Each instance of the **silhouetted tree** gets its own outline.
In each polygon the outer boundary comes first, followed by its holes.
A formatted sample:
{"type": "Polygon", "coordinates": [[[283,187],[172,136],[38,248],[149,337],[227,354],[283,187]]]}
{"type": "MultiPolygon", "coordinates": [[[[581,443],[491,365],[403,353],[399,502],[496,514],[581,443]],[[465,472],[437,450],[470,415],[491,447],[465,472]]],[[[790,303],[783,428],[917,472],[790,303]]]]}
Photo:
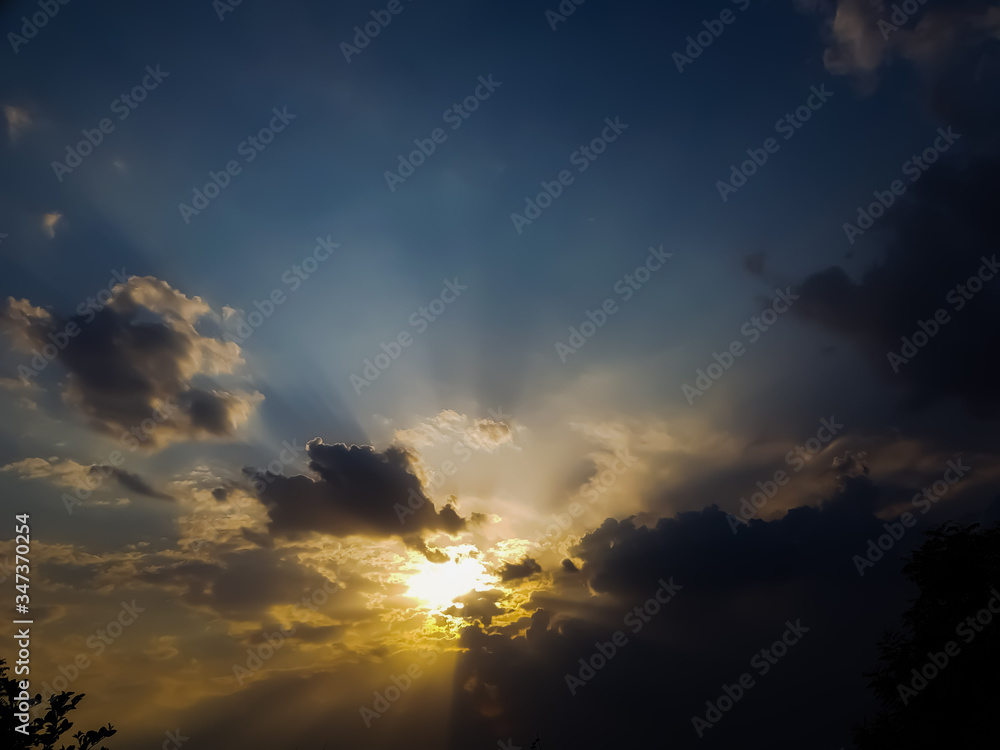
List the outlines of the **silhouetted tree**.
{"type": "MultiPolygon", "coordinates": [[[[35,718],[28,723],[28,733],[24,734],[15,730],[22,723],[13,716],[18,711],[15,704],[20,693],[17,680],[8,676],[9,670],[4,659],[0,659],[0,737],[3,741],[0,745],[7,750],[56,750],[56,744],[64,734],[70,730],[72,723],[65,716],[74,709],[85,695],[69,692],[54,694],[44,701],[38,693],[31,700],[32,706],[47,704],[47,708],[42,715],[35,718]]],[[[58,750],[94,750],[101,741],[115,734],[116,730],[110,724],[93,731],[78,731],[71,736],[76,739],[76,743],[61,746],[58,750]]],[[[109,750],[104,745],[99,750],[109,750]]]]}
{"type": "Polygon", "coordinates": [[[975,619],[992,599],[995,610],[1000,608],[1000,525],[984,531],[975,524],[968,526],[948,525],[930,531],[925,542],[909,557],[902,571],[921,591],[904,615],[902,632],[885,633],[879,644],[881,667],[866,675],[882,707],[876,716],[853,729],[855,743],[862,750],[882,750],[961,747],[968,748],[1000,747],[1000,724],[997,719],[1000,691],[997,668],[1000,655],[1000,613],[990,612],[979,621],[975,619]]]}

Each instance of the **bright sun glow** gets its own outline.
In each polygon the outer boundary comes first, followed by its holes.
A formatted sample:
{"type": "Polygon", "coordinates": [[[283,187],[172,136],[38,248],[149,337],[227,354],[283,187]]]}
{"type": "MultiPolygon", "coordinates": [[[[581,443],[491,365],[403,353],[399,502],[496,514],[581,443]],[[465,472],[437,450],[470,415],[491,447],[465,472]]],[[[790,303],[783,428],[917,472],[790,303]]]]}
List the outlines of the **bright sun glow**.
{"type": "Polygon", "coordinates": [[[495,583],[487,572],[485,566],[477,560],[466,557],[443,563],[423,562],[417,573],[409,579],[408,596],[419,599],[433,609],[444,609],[452,605],[453,599],[472,590],[487,590],[493,588],[495,583]]]}

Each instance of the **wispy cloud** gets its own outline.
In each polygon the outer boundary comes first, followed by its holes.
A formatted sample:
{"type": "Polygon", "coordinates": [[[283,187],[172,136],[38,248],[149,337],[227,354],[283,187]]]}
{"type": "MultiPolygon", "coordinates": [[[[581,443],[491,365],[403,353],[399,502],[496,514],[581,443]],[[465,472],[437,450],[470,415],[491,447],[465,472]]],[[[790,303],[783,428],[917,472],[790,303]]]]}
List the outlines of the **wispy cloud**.
{"type": "Polygon", "coordinates": [[[42,222],[42,226],[46,236],[51,239],[55,237],[55,227],[62,217],[62,214],[55,212],[45,213],[42,222]]]}
{"type": "Polygon", "coordinates": [[[1000,9],[986,8],[977,3],[961,2],[947,8],[927,8],[921,5],[911,14],[879,0],[839,0],[831,14],[830,5],[816,0],[801,0],[796,4],[803,10],[828,13],[829,36],[824,54],[824,64],[827,70],[836,75],[854,75],[873,88],[877,84],[879,70],[894,57],[899,57],[924,68],[935,68],[957,50],[1000,35],[1000,9]]]}
{"type": "Polygon", "coordinates": [[[12,144],[17,141],[20,136],[32,123],[31,117],[26,110],[10,105],[4,105],[4,115],[7,122],[7,126],[8,138],[12,144]]]}

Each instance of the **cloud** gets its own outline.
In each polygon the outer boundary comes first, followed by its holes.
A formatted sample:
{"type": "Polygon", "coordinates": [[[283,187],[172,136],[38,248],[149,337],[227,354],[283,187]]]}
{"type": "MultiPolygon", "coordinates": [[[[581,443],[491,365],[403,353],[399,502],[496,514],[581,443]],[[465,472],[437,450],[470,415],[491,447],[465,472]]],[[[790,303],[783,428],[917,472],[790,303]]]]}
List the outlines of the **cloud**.
{"type": "Polygon", "coordinates": [[[826,17],[828,37],[823,59],[826,69],[836,75],[852,75],[861,79],[869,89],[875,87],[879,70],[894,57],[899,57],[927,69],[939,67],[960,48],[975,46],[987,39],[997,37],[1000,30],[1000,10],[985,5],[977,0],[967,0],[948,7],[930,7],[920,4],[914,16],[901,17],[894,11],[897,4],[891,6],[881,0],[839,0],[832,10],[828,2],[798,2],[800,9],[823,13],[826,17]]]}
{"type": "Polygon", "coordinates": [[[499,571],[500,581],[505,582],[531,577],[531,575],[542,572],[542,568],[533,558],[525,557],[521,562],[517,563],[506,562],[499,571]]]}
{"type": "Polygon", "coordinates": [[[504,599],[506,594],[499,590],[490,590],[485,592],[473,591],[460,596],[454,600],[462,606],[454,606],[445,610],[446,614],[472,621],[478,621],[487,626],[491,625],[493,618],[506,614],[507,610],[498,606],[498,602],[504,599]]]}
{"type": "Polygon", "coordinates": [[[300,602],[304,596],[331,584],[321,574],[292,560],[282,557],[281,553],[271,549],[254,549],[220,553],[217,560],[210,562],[191,560],[157,562],[153,560],[141,563],[136,567],[135,578],[144,582],[178,589],[184,602],[194,608],[207,608],[221,616],[238,621],[269,620],[268,611],[274,605],[293,605],[300,602]]]}
{"type": "MultiPolygon", "coordinates": [[[[432,563],[441,564],[448,562],[451,558],[447,553],[439,549],[429,547],[424,539],[418,534],[409,534],[402,537],[405,544],[419,553],[432,563]]],[[[446,506],[443,512],[454,512],[451,506],[446,506]]]]}
{"type": "Polygon", "coordinates": [[[0,471],[16,473],[21,479],[32,479],[47,478],[59,486],[72,487],[84,487],[89,475],[90,467],[79,464],[71,460],[46,459],[35,457],[25,459],[3,466],[0,471]]]}
{"type": "Polygon", "coordinates": [[[0,390],[7,391],[16,396],[16,403],[22,408],[26,410],[33,411],[37,409],[38,405],[35,399],[42,390],[40,386],[27,377],[21,376],[15,377],[0,377],[0,390]]]}
{"type": "Polygon", "coordinates": [[[307,442],[308,467],[316,477],[298,475],[289,477],[261,472],[252,473],[261,500],[268,509],[271,534],[297,536],[314,531],[339,536],[362,534],[378,536],[398,536],[424,551],[413,537],[425,531],[442,531],[455,534],[466,528],[466,522],[450,504],[438,511],[424,493],[419,480],[411,471],[411,456],[404,450],[393,446],[380,453],[370,446],[326,444],[319,437],[307,442]]]}
{"type": "Polygon", "coordinates": [[[140,476],[112,466],[98,464],[86,466],[71,460],[46,459],[34,457],[25,459],[0,467],[0,471],[17,473],[22,479],[36,479],[45,478],[60,486],[75,488],[89,488],[108,478],[114,478],[118,485],[136,494],[156,499],[173,500],[172,495],[158,491],[140,476]]]}
{"type": "Polygon", "coordinates": [[[454,683],[464,687],[453,701],[454,735],[466,746],[484,746],[488,736],[557,737],[565,747],[645,746],[652,735],[666,746],[690,746],[697,737],[690,721],[747,672],[754,677],[754,687],[705,734],[705,747],[802,747],[804,737],[821,736],[835,747],[849,744],[847,727],[871,709],[864,673],[875,664],[874,646],[883,630],[893,626],[913,592],[899,585],[898,569],[935,520],[927,516],[861,577],[852,558],[864,554],[869,540],[888,533],[874,511],[884,490],[864,477],[850,478],[818,508],[801,507],[772,522],[754,521],[734,534],[725,513],[715,507],[661,519],[650,527],[612,518],[585,536],[574,551],[583,564],[580,573],[562,576],[559,589],[534,597],[514,627],[488,627],[489,601],[471,600],[481,611],[481,623],[464,629],[454,683]],[[750,660],[781,637],[789,621],[810,629],[765,675],[750,660]],[[649,604],[664,580],[682,586],[668,604],[649,604]],[[788,713],[788,693],[806,686],[816,699],[798,704],[793,716],[788,713]],[[597,711],[629,719],[600,725],[573,720],[597,711]],[[566,677],[583,675],[573,689],[566,677]]]}
{"type": "Polygon", "coordinates": [[[42,228],[48,238],[51,239],[55,237],[55,228],[57,224],[62,217],[62,214],[55,212],[51,212],[44,215],[42,221],[42,228]]]}
{"type": "Polygon", "coordinates": [[[155,637],[152,641],[150,647],[143,650],[144,654],[153,661],[164,661],[172,659],[181,653],[179,646],[181,640],[176,636],[165,635],[155,637]]]}
{"type": "Polygon", "coordinates": [[[231,439],[246,422],[264,396],[259,393],[216,386],[210,378],[233,374],[243,362],[239,345],[201,334],[196,327],[202,319],[216,315],[200,297],[190,298],[154,277],[132,277],[113,286],[106,305],[92,298],[78,307],[76,314],[64,319],[25,300],[9,299],[0,314],[0,329],[6,330],[16,348],[36,356],[48,348],[69,375],[63,390],[64,400],[77,408],[97,431],[120,438],[131,448],[157,449],[173,442],[189,440],[231,439]]]}
{"type": "Polygon", "coordinates": [[[506,421],[491,419],[474,419],[447,408],[435,416],[420,423],[413,428],[398,430],[394,433],[394,441],[415,448],[425,448],[457,440],[476,450],[492,453],[503,445],[514,445],[512,428],[506,421]]]}
{"type": "Polygon", "coordinates": [[[12,145],[20,136],[32,123],[31,117],[26,110],[10,105],[4,105],[4,115],[7,122],[7,127],[8,137],[12,145]]]}
{"type": "Polygon", "coordinates": [[[982,416],[1000,417],[1000,390],[992,374],[1000,365],[1000,278],[985,282],[981,290],[969,300],[951,291],[977,273],[984,257],[989,259],[1000,242],[1000,222],[994,209],[997,193],[994,187],[1000,158],[982,158],[962,170],[942,161],[924,175],[884,220],[887,229],[894,229],[882,257],[857,281],[838,265],[810,275],[798,285],[801,300],[793,309],[793,314],[821,325],[854,342],[882,377],[903,387],[906,393],[902,405],[908,411],[919,410],[946,399],[955,399],[982,416]],[[950,319],[909,362],[894,364],[887,355],[902,352],[903,339],[921,331],[920,321],[932,321],[938,310],[945,310],[950,319]]]}
{"type": "Polygon", "coordinates": [[[620,521],[610,519],[583,538],[573,553],[585,561],[582,570],[594,591],[628,597],[638,596],[655,585],[658,578],[667,571],[700,595],[720,595],[752,584],[773,583],[817,576],[842,577],[844,573],[858,574],[848,563],[858,543],[863,549],[865,537],[880,530],[875,513],[879,489],[866,478],[846,479],[842,490],[818,508],[804,506],[792,510],[780,519],[767,523],[755,519],[734,531],[731,519],[714,505],[702,511],[682,513],[672,519],[660,519],[653,528],[636,525],[630,518],[620,521]]]}
{"type": "Polygon", "coordinates": [[[53,323],[53,317],[47,310],[33,305],[27,300],[8,297],[7,303],[0,317],[0,328],[6,331],[16,349],[29,352],[37,343],[39,333],[50,329],[53,323]]]}
{"type": "Polygon", "coordinates": [[[171,495],[156,490],[143,479],[137,475],[118,468],[105,465],[96,465],[91,467],[89,473],[98,476],[104,476],[110,473],[119,485],[137,494],[156,499],[173,500],[171,495]]]}
{"type": "Polygon", "coordinates": [[[836,74],[870,74],[876,71],[881,65],[888,46],[877,24],[883,6],[881,0],[841,0],[837,7],[830,27],[831,39],[824,55],[824,63],[827,70],[836,74]]]}

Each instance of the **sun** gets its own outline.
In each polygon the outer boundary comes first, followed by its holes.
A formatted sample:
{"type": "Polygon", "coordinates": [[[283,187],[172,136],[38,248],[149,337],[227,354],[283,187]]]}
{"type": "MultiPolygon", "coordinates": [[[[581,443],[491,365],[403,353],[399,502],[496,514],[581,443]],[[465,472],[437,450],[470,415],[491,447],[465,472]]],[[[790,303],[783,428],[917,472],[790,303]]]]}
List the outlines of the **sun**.
{"type": "Polygon", "coordinates": [[[482,591],[494,588],[495,582],[480,561],[470,557],[464,557],[443,563],[423,562],[416,573],[409,578],[407,596],[421,600],[427,608],[442,610],[452,605],[454,599],[472,590],[482,591]]]}

